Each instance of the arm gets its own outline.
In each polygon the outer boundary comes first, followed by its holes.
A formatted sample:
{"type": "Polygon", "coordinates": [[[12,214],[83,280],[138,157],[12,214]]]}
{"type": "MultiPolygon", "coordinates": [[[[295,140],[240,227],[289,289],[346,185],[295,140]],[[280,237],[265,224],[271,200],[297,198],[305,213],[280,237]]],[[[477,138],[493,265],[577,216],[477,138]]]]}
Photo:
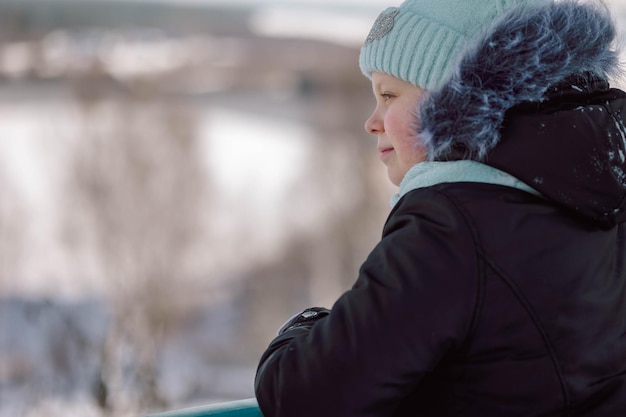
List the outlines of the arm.
{"type": "Polygon", "coordinates": [[[398,205],[387,222],[382,239],[362,266],[355,286],[342,295],[333,307],[331,312],[306,326],[298,326],[283,333],[273,340],[261,359],[254,387],[260,407],[266,417],[373,416],[390,416],[398,405],[437,364],[445,354],[455,350],[462,344],[470,328],[476,302],[478,268],[473,240],[469,229],[456,209],[445,197],[435,191],[419,191],[408,194],[398,205]]]}

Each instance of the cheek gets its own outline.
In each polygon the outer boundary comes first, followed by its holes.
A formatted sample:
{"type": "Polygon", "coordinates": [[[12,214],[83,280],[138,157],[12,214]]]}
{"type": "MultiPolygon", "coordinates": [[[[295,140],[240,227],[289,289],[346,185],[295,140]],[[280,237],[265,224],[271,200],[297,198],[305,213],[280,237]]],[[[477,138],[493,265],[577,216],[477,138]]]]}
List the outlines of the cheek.
{"type": "Polygon", "coordinates": [[[393,124],[393,132],[388,132],[393,138],[393,144],[401,164],[409,167],[426,159],[426,151],[416,136],[416,126],[414,117],[409,113],[402,115],[398,115],[393,124]]]}
{"type": "Polygon", "coordinates": [[[420,148],[420,144],[415,135],[416,131],[416,124],[414,116],[407,112],[401,112],[403,113],[391,114],[388,118],[388,125],[386,130],[391,139],[395,142],[393,147],[407,151],[420,148]]]}
{"type": "Polygon", "coordinates": [[[414,128],[413,117],[409,114],[403,113],[396,113],[388,114],[386,125],[386,130],[390,136],[399,142],[407,143],[414,141],[413,134],[414,128]]]}
{"type": "Polygon", "coordinates": [[[418,163],[425,161],[427,153],[425,148],[421,146],[421,144],[413,139],[411,141],[407,141],[403,143],[401,148],[398,151],[398,156],[402,165],[406,168],[409,168],[418,163]]]}

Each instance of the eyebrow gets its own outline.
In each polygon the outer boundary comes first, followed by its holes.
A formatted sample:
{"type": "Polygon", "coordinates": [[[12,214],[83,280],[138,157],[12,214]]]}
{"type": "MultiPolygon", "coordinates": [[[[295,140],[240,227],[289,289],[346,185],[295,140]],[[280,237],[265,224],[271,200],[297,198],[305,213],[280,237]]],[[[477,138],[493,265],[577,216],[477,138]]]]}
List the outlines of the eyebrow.
{"type": "Polygon", "coordinates": [[[373,86],[376,91],[384,91],[390,89],[390,87],[386,81],[385,80],[381,80],[383,81],[376,82],[373,86]]]}

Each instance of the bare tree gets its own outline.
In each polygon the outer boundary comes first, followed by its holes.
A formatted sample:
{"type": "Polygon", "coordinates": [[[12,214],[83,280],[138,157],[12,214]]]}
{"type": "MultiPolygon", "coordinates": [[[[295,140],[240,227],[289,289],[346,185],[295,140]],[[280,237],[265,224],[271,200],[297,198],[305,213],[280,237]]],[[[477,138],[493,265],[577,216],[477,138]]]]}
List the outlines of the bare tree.
{"type": "Polygon", "coordinates": [[[389,209],[384,186],[384,177],[375,156],[375,139],[368,137],[362,126],[371,109],[372,101],[367,80],[355,70],[339,73],[333,77],[327,74],[319,83],[317,92],[309,97],[310,119],[319,123],[310,123],[315,130],[316,141],[310,154],[307,176],[313,179],[308,188],[309,196],[300,203],[307,204],[324,196],[325,207],[321,207],[325,221],[316,227],[317,232],[311,235],[310,246],[306,252],[306,262],[308,266],[310,298],[313,303],[328,305],[353,284],[357,276],[358,268],[380,236],[380,230],[389,209]]]}
{"type": "Polygon", "coordinates": [[[272,337],[276,329],[288,316],[309,305],[322,305],[328,307],[356,281],[359,267],[379,238],[383,223],[389,210],[387,193],[392,190],[386,186],[386,179],[375,154],[375,139],[368,138],[362,126],[372,104],[372,98],[366,79],[356,72],[346,71],[346,74],[325,74],[322,79],[304,80],[306,87],[301,98],[305,103],[309,126],[314,130],[314,140],[307,158],[307,164],[293,191],[288,193],[289,199],[283,220],[285,227],[293,230],[282,256],[263,265],[254,265],[249,272],[250,282],[243,292],[241,306],[247,309],[249,318],[243,333],[252,339],[247,345],[259,355],[272,337]],[[311,205],[317,214],[306,229],[302,229],[302,213],[311,212],[311,205]]]}
{"type": "Polygon", "coordinates": [[[83,133],[70,169],[67,211],[70,227],[68,231],[76,248],[82,248],[94,261],[95,269],[101,271],[107,284],[111,306],[111,320],[107,341],[102,348],[102,369],[94,393],[98,403],[106,410],[112,410],[120,404],[132,403],[141,408],[166,406],[165,401],[157,386],[159,350],[169,329],[184,312],[184,304],[176,294],[184,277],[187,254],[196,237],[205,183],[205,174],[199,161],[198,142],[195,136],[193,113],[172,101],[163,100],[150,84],[143,84],[140,97],[131,94],[113,99],[99,96],[92,82],[96,81],[79,84],[78,96],[84,124],[83,133]],[[129,383],[134,383],[139,393],[134,399],[127,396],[129,383]],[[88,86],[87,92],[81,91],[80,86],[88,86]]]}
{"type": "Polygon", "coordinates": [[[0,173],[0,299],[5,295],[5,285],[15,279],[20,265],[20,260],[22,256],[24,235],[26,228],[26,221],[27,215],[21,204],[17,193],[7,179],[7,175],[0,173]]]}

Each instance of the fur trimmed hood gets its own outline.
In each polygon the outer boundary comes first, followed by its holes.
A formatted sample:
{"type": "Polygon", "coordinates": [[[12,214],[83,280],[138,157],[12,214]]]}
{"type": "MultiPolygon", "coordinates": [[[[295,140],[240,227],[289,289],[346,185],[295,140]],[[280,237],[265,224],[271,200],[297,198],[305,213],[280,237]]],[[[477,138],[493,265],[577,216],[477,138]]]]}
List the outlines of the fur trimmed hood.
{"type": "Polygon", "coordinates": [[[420,105],[420,125],[417,131],[418,139],[428,147],[429,161],[471,160],[483,162],[512,175],[540,192],[542,196],[604,227],[611,227],[626,220],[626,93],[608,87],[607,78],[619,75],[619,60],[615,45],[616,30],[608,10],[598,2],[563,0],[549,5],[528,9],[514,9],[485,33],[476,44],[465,51],[452,78],[439,90],[430,92],[420,105]]]}
{"type": "Polygon", "coordinates": [[[431,92],[421,107],[421,127],[419,134],[421,142],[427,146],[430,160],[438,161],[463,159],[482,160],[499,141],[501,128],[507,111],[520,103],[545,101],[548,88],[561,82],[571,75],[589,72],[605,79],[617,74],[619,66],[618,52],[613,48],[616,31],[608,10],[599,4],[582,3],[575,0],[569,0],[531,9],[514,9],[485,33],[477,42],[463,53],[457,69],[451,79],[438,91],[431,92]]]}

